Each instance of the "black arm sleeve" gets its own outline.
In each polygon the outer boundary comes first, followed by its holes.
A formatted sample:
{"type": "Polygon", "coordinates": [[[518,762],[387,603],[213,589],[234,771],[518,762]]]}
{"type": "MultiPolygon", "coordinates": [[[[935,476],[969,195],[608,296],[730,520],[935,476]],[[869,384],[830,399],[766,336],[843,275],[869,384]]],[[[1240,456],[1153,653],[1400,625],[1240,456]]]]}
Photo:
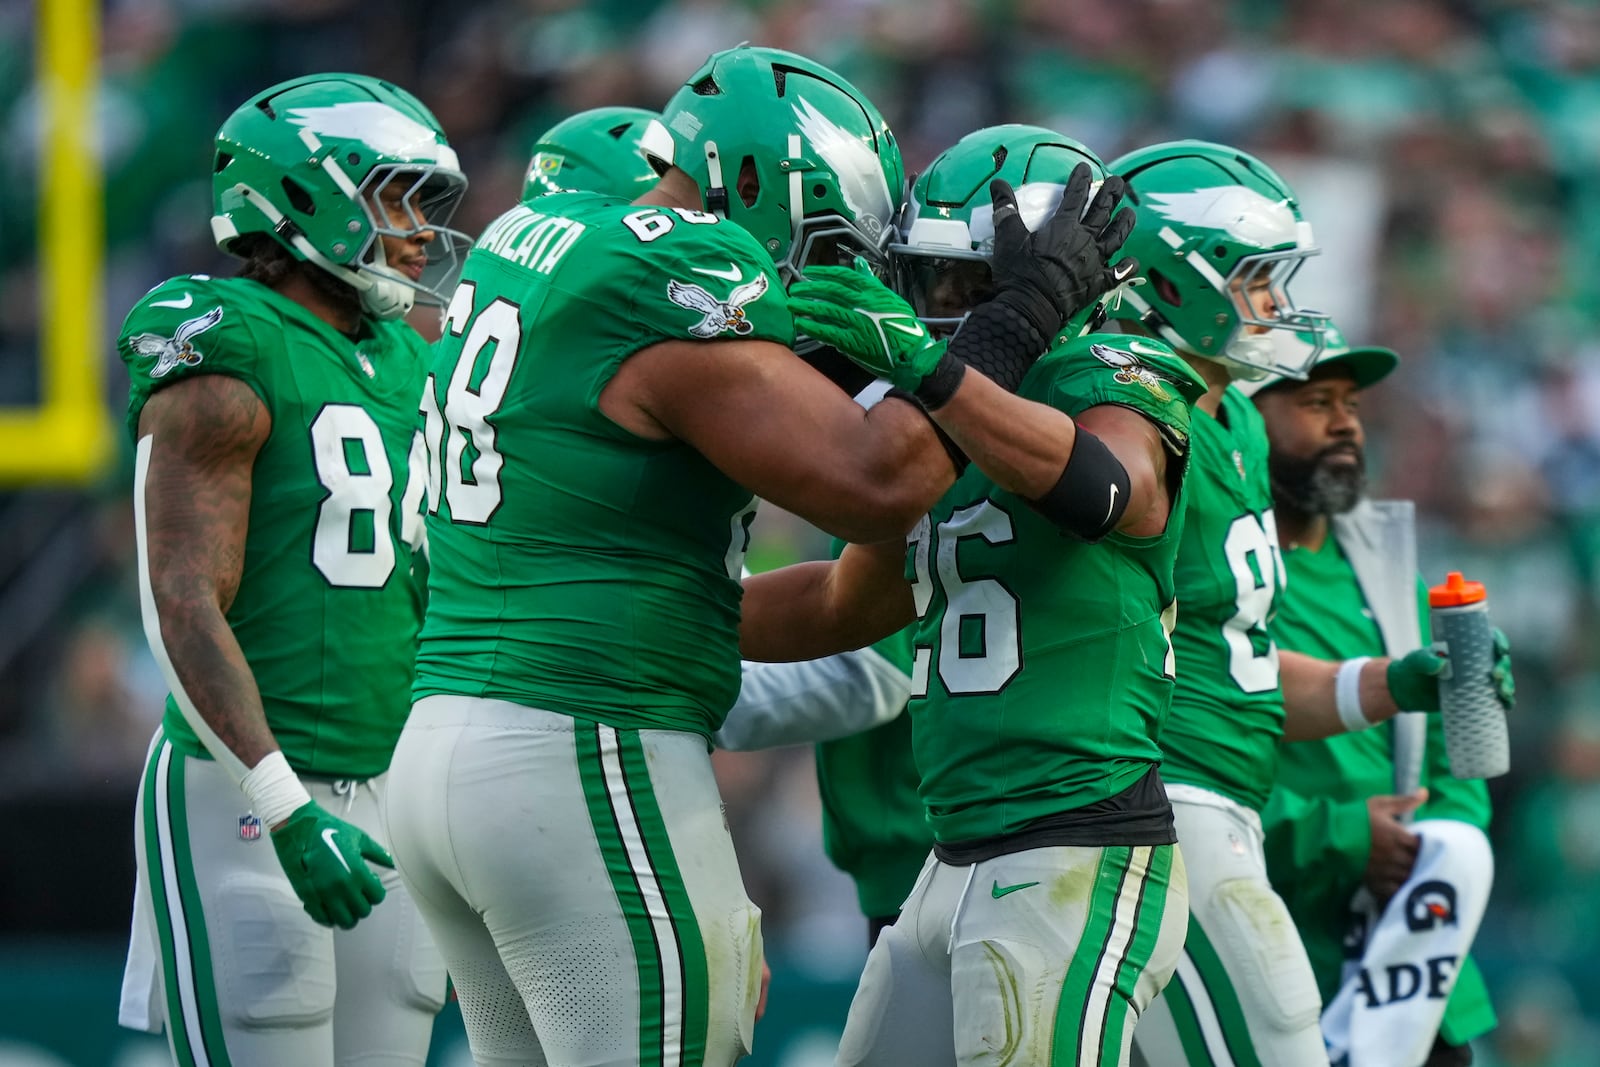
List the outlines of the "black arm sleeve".
{"type": "Polygon", "coordinates": [[[1124,466],[1101,440],[1079,425],[1072,452],[1059,480],[1043,497],[1029,502],[1034,509],[1065,532],[1087,542],[1096,542],[1114,530],[1126,510],[1131,489],[1131,480],[1124,466]]]}

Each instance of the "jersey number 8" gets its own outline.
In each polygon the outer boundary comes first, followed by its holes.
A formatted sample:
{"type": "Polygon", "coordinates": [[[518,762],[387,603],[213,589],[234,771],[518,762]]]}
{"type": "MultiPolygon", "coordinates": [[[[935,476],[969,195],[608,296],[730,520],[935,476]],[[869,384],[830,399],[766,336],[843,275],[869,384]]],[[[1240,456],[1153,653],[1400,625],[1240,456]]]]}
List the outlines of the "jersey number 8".
{"type": "Polygon", "coordinates": [[[496,430],[489,420],[503,402],[521,340],[520,307],[498,297],[474,317],[475,284],[462,281],[454,293],[445,317],[443,345],[464,335],[441,410],[435,395],[433,376],[428,377],[421,403],[429,461],[429,510],[437,513],[441,499],[448,505],[451,521],[473,525],[486,525],[503,501],[499,475],[505,460],[496,448],[496,430]],[[484,350],[492,347],[486,366],[479,366],[484,350]]]}

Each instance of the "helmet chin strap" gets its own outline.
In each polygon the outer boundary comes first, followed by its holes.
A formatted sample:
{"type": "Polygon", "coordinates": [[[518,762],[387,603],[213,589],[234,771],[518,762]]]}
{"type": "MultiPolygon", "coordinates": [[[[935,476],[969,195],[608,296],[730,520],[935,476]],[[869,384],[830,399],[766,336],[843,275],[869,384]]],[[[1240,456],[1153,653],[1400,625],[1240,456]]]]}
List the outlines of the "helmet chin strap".
{"type": "Polygon", "coordinates": [[[1218,361],[1223,363],[1231,369],[1235,378],[1244,381],[1258,381],[1274,373],[1276,366],[1274,359],[1274,343],[1270,332],[1258,335],[1242,335],[1232,340],[1219,354],[1218,361]]]}
{"type": "Polygon", "coordinates": [[[415,301],[415,289],[404,281],[385,261],[381,240],[376,241],[377,262],[354,268],[335,263],[320,252],[268,199],[252,188],[241,184],[238,189],[242,196],[273,223],[275,232],[307,260],[358,291],[363,311],[379,319],[394,319],[408,314],[415,301]]]}
{"type": "Polygon", "coordinates": [[[353,272],[360,280],[357,284],[363,309],[375,317],[384,320],[399,318],[409,313],[415,302],[416,290],[402,279],[398,272],[388,266],[381,238],[374,241],[375,261],[357,267],[353,272]]]}

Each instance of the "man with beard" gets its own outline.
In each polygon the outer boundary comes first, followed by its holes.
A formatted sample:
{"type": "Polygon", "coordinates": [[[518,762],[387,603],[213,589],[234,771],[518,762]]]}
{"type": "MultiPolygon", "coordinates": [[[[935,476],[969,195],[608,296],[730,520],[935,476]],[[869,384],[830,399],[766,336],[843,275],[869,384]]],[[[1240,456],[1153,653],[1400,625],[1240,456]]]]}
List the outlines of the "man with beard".
{"type": "MultiPolygon", "coordinates": [[[[1490,807],[1484,782],[1451,777],[1439,718],[1407,714],[1364,731],[1282,746],[1276,786],[1263,816],[1269,876],[1299,928],[1323,998],[1322,1029],[1335,1062],[1450,1065],[1471,1063],[1468,1041],[1492,1029],[1496,1021],[1480,972],[1467,953],[1492,881],[1492,856],[1485,836],[1490,807]],[[1442,883],[1450,893],[1431,903],[1430,891],[1442,883]],[[1441,920],[1419,925],[1417,914],[1441,920]]],[[[1404,653],[1429,640],[1426,592],[1416,574],[1412,503],[1367,501],[1360,393],[1393,371],[1398,357],[1384,348],[1350,348],[1330,326],[1323,353],[1305,382],[1274,378],[1247,384],[1270,438],[1269,470],[1287,580],[1273,627],[1280,648],[1330,660],[1404,653]]]]}

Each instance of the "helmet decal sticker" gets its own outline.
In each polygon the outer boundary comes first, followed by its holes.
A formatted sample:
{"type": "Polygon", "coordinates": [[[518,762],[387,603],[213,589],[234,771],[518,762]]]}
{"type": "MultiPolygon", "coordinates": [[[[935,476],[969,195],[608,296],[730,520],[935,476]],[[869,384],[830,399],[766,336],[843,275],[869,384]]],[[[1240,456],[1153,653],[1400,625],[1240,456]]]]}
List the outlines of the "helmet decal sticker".
{"type": "Polygon", "coordinates": [[[840,127],[801,96],[793,108],[801,133],[837,178],[839,191],[854,220],[870,234],[875,235],[880,227],[889,221],[894,210],[893,196],[885,177],[883,163],[866,140],[840,127]]]}
{"type": "Polygon", "coordinates": [[[289,121],[302,128],[327,137],[354,139],[365,142],[384,155],[404,159],[425,160],[456,169],[457,163],[454,151],[438,143],[435,131],[386,104],[376,101],[350,101],[325,106],[292,108],[287,114],[289,121]]]}
{"type": "Polygon", "coordinates": [[[1298,235],[1294,211],[1286,201],[1270,199],[1255,190],[1240,186],[1224,186],[1181,192],[1149,193],[1148,198],[1154,210],[1168,220],[1191,226],[1222,231],[1235,240],[1263,248],[1274,248],[1297,243],[1298,235]]]}

